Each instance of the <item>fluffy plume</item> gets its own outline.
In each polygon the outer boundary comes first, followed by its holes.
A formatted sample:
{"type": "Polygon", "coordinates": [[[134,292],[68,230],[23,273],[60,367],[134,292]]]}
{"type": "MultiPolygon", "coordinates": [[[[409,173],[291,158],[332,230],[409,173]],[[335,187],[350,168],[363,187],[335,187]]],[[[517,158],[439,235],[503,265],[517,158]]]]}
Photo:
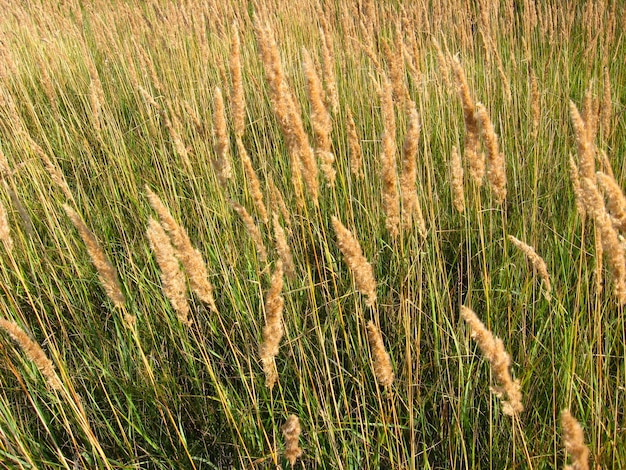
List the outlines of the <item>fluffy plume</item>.
{"type": "Polygon", "coordinates": [[[476,103],[476,117],[481,127],[481,130],[487,151],[488,163],[488,167],[487,176],[492,189],[495,194],[498,203],[502,203],[506,197],[506,176],[504,156],[499,150],[498,141],[493,125],[484,105],[481,103],[476,103]]]}
{"type": "Polygon", "coordinates": [[[217,157],[215,161],[215,166],[219,182],[224,187],[233,176],[232,169],[228,150],[230,146],[229,141],[225,113],[225,108],[221,89],[216,86],[214,96],[213,130],[214,136],[214,146],[217,157]]]}
{"type": "Polygon", "coordinates": [[[273,219],[274,234],[276,243],[276,249],[284,266],[285,274],[290,278],[295,275],[295,267],[290,247],[287,241],[287,237],[284,230],[280,224],[279,219],[277,214],[274,214],[273,219]]]}
{"type": "Polygon", "coordinates": [[[383,76],[383,85],[380,91],[380,95],[384,129],[382,137],[382,148],[381,157],[383,192],[383,203],[386,214],[386,226],[393,238],[399,234],[400,213],[400,204],[397,183],[396,160],[396,123],[393,104],[391,84],[387,78],[383,76]]]}
{"type": "Polygon", "coordinates": [[[164,229],[155,219],[150,218],[147,233],[150,245],[154,253],[161,272],[162,289],[176,312],[178,317],[182,323],[188,326],[190,325],[189,314],[190,310],[186,294],[186,283],[184,275],[180,268],[179,261],[164,229]]]}
{"type": "Polygon", "coordinates": [[[578,166],[573,156],[570,155],[569,163],[570,173],[570,178],[573,186],[575,198],[575,202],[578,214],[583,218],[586,214],[584,199],[584,194],[583,196],[580,180],[580,174],[578,166]]]}
{"type": "Polygon", "coordinates": [[[188,235],[185,229],[177,223],[159,197],[146,186],[146,190],[149,202],[151,206],[157,214],[161,224],[167,233],[175,249],[175,254],[183,266],[189,279],[190,285],[195,294],[215,312],[217,311],[213,293],[213,287],[209,281],[207,267],[202,255],[198,250],[194,248],[188,235]]]}
{"type": "Polygon", "coordinates": [[[359,179],[364,179],[363,164],[363,156],[359,137],[357,133],[356,127],[351,110],[348,107],[347,114],[346,123],[350,153],[350,166],[352,174],[359,179]]]}
{"type": "Polygon", "coordinates": [[[299,446],[299,439],[301,432],[301,427],[299,419],[296,415],[290,415],[283,426],[282,430],[285,440],[285,457],[293,468],[298,458],[302,456],[303,451],[299,446]]]}
{"type": "Polygon", "coordinates": [[[409,114],[409,122],[403,147],[403,163],[402,172],[400,180],[401,185],[403,208],[403,226],[410,227],[414,220],[420,233],[423,237],[426,235],[426,226],[422,211],[420,206],[416,187],[417,173],[417,163],[416,158],[421,128],[418,113],[414,102],[408,100],[409,114]]]}
{"type": "Polygon", "coordinates": [[[460,212],[464,212],[465,208],[464,190],[463,177],[464,173],[460,155],[456,146],[454,146],[452,150],[451,163],[451,183],[453,195],[453,203],[455,208],[460,212]]]}
{"type": "Polygon", "coordinates": [[[243,137],[245,126],[245,98],[242,77],[241,46],[238,27],[236,21],[233,25],[233,30],[231,46],[231,53],[229,62],[232,84],[232,91],[231,95],[233,123],[236,137],[243,137]]]}
{"type": "Polygon", "coordinates": [[[330,136],[332,129],[332,123],[330,115],[324,103],[322,86],[313,62],[307,50],[303,48],[303,64],[307,87],[307,92],[311,108],[311,123],[315,137],[316,152],[321,162],[321,169],[330,185],[334,186],[336,176],[336,172],[333,166],[334,160],[334,156],[331,151],[331,141],[330,136]]]}
{"type": "Polygon", "coordinates": [[[255,17],[255,29],[261,57],[270,91],[272,106],[278,122],[287,143],[291,157],[292,177],[298,203],[302,206],[302,175],[315,204],[318,205],[319,184],[317,174],[318,172],[314,154],[303,126],[301,114],[291,91],[288,85],[283,71],[279,53],[272,29],[255,17]]]}
{"type": "Polygon", "coordinates": [[[6,210],[4,204],[0,202],[0,238],[7,252],[11,252],[13,248],[13,241],[10,232],[10,227],[6,210]]]}
{"type": "Polygon", "coordinates": [[[589,470],[589,450],[584,441],[584,437],[582,428],[579,422],[573,417],[568,409],[564,409],[561,413],[561,423],[563,431],[563,439],[565,447],[571,458],[571,465],[565,465],[563,470],[589,470]]]}
{"type": "Polygon", "coordinates": [[[4,319],[0,319],[0,328],[4,329],[14,341],[18,343],[28,358],[34,363],[46,380],[47,384],[53,389],[60,390],[63,388],[62,384],[56,372],[53,364],[36,341],[32,340],[17,323],[4,319]]]}
{"type": "Polygon", "coordinates": [[[366,296],[366,305],[373,306],[376,300],[376,280],[375,280],[372,267],[363,254],[359,241],[354,236],[337,218],[333,216],[332,223],[336,234],[338,245],[344,257],[346,263],[353,274],[356,286],[361,293],[366,296]]]}
{"type": "Polygon", "coordinates": [[[268,224],[269,220],[268,212],[265,205],[262,191],[261,190],[261,185],[258,177],[252,165],[252,162],[242,141],[238,136],[236,140],[239,157],[241,158],[246,176],[247,182],[250,186],[250,190],[254,201],[255,206],[264,224],[268,224]]]}
{"type": "Polygon", "coordinates": [[[541,278],[546,292],[546,296],[550,299],[551,287],[550,278],[545,261],[538,255],[533,247],[525,243],[510,234],[507,238],[519,249],[520,249],[531,263],[541,278]]]}
{"type": "Polygon", "coordinates": [[[461,99],[466,129],[466,133],[464,151],[464,157],[469,162],[470,170],[470,174],[477,184],[481,185],[484,176],[485,168],[484,156],[479,151],[479,127],[475,112],[476,108],[470,92],[466,77],[465,72],[457,56],[452,59],[452,66],[458,93],[461,99]]]}
{"type": "Polygon", "coordinates": [[[267,263],[267,252],[263,240],[261,231],[245,208],[236,202],[232,203],[233,208],[239,215],[243,221],[246,228],[255,245],[261,263],[267,263]]]}
{"type": "Polygon", "coordinates": [[[607,259],[613,275],[615,295],[619,304],[622,305],[626,304],[626,253],[622,244],[619,240],[618,234],[607,212],[601,195],[595,183],[595,179],[585,178],[581,178],[581,185],[586,211],[593,217],[600,234],[603,251],[607,254],[607,259]]]}
{"type": "Polygon", "coordinates": [[[116,270],[100,246],[96,238],[86,225],[80,216],[68,205],[62,205],[65,211],[82,238],[93,264],[98,272],[100,280],[108,296],[115,306],[119,308],[124,306],[125,300],[121,290],[116,270]]]}
{"type": "Polygon", "coordinates": [[[283,282],[283,268],[282,261],[278,260],[271,281],[271,286],[265,298],[265,325],[263,331],[263,340],[259,352],[261,361],[266,378],[266,387],[272,389],[278,377],[274,358],[278,355],[280,342],[284,333],[282,321],[282,314],[284,305],[284,301],[282,296],[283,282]]]}
{"type": "Polygon", "coordinates": [[[503,400],[503,413],[511,416],[519,414],[523,411],[523,406],[521,402],[521,393],[519,380],[512,380],[509,370],[511,359],[504,347],[502,340],[496,337],[489,331],[472,310],[464,306],[461,306],[461,315],[470,328],[472,337],[478,345],[486,359],[490,362],[492,371],[499,385],[493,389],[497,396],[503,400]],[[506,401],[504,398],[506,394],[506,401]]]}
{"type": "Polygon", "coordinates": [[[392,385],[394,379],[394,375],[390,357],[385,348],[381,333],[378,327],[370,320],[367,325],[368,335],[374,366],[374,373],[379,384],[384,387],[388,387],[392,385]]]}
{"type": "Polygon", "coordinates": [[[614,225],[619,230],[626,233],[626,198],[621,188],[612,176],[601,172],[597,172],[596,177],[599,185],[603,190],[606,197],[606,207],[608,210],[614,225]]]}

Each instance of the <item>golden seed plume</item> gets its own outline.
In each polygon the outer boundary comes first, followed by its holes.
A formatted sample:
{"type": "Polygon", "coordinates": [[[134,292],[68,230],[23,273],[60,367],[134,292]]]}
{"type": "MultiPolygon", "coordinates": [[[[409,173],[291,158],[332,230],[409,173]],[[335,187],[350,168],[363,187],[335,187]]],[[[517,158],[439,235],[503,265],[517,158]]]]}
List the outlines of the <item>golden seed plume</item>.
{"type": "Polygon", "coordinates": [[[0,238],[7,252],[12,252],[13,246],[13,240],[10,233],[10,227],[6,210],[4,204],[0,202],[0,238]]]}
{"type": "Polygon", "coordinates": [[[0,319],[0,328],[4,329],[15,342],[17,342],[24,352],[24,353],[36,366],[44,377],[48,385],[55,390],[61,390],[63,386],[56,372],[53,364],[38,343],[30,338],[22,328],[16,323],[12,321],[4,319],[0,319]]]}
{"type": "Polygon", "coordinates": [[[274,113],[287,143],[291,157],[292,178],[297,199],[299,205],[303,205],[302,192],[302,176],[304,178],[307,188],[316,206],[318,205],[319,185],[317,174],[318,172],[314,154],[303,126],[301,113],[286,80],[283,70],[278,49],[272,29],[267,24],[262,24],[258,17],[255,17],[254,24],[261,57],[270,91],[270,96],[274,113]]]}
{"type": "Polygon", "coordinates": [[[397,236],[399,232],[400,216],[400,203],[397,185],[396,158],[396,124],[392,94],[391,84],[387,78],[383,76],[383,85],[380,91],[380,96],[384,128],[382,139],[381,165],[382,169],[383,197],[383,204],[386,215],[386,226],[388,230],[393,237],[397,236]]]}
{"type": "Polygon", "coordinates": [[[565,447],[571,458],[571,465],[565,465],[564,470],[589,470],[589,450],[584,441],[584,437],[582,428],[579,422],[573,417],[568,409],[564,409],[561,413],[561,423],[563,431],[563,439],[565,447]]]}
{"type": "Polygon", "coordinates": [[[530,77],[531,85],[530,95],[531,105],[532,127],[531,137],[532,135],[533,140],[537,138],[539,132],[540,114],[540,96],[538,86],[538,81],[536,76],[534,72],[531,72],[531,79],[530,77]]]}
{"type": "Polygon", "coordinates": [[[456,146],[454,146],[452,150],[451,161],[450,168],[451,166],[451,183],[453,195],[453,205],[461,214],[465,209],[464,188],[463,177],[464,173],[460,155],[456,146]]]}
{"type": "Polygon", "coordinates": [[[472,337],[478,345],[486,359],[490,362],[492,371],[499,385],[493,388],[493,390],[498,398],[502,399],[503,406],[502,410],[504,414],[512,416],[517,415],[523,411],[522,398],[519,379],[513,380],[510,375],[509,368],[511,364],[511,359],[504,347],[502,340],[494,336],[485,326],[471,309],[461,305],[461,315],[470,328],[472,337]]]}
{"type": "Polygon", "coordinates": [[[247,182],[250,186],[251,194],[256,208],[264,224],[268,224],[269,220],[268,212],[264,202],[264,198],[261,189],[261,185],[258,177],[252,165],[252,162],[246,149],[240,137],[236,137],[236,142],[239,156],[242,161],[247,182]]]}
{"type": "Polygon", "coordinates": [[[334,160],[334,156],[331,151],[331,141],[330,136],[332,129],[332,124],[331,117],[324,103],[322,86],[313,62],[307,50],[303,48],[302,52],[303,56],[303,66],[306,80],[308,97],[311,107],[311,123],[315,137],[316,153],[321,162],[321,167],[326,179],[331,186],[334,186],[336,176],[336,172],[333,166],[334,160]]]}
{"type": "Polygon", "coordinates": [[[593,218],[600,233],[603,251],[607,254],[607,258],[613,277],[615,295],[619,304],[622,305],[626,304],[626,253],[623,245],[619,240],[618,234],[605,207],[602,196],[593,179],[583,177],[581,180],[581,186],[585,204],[585,209],[593,218]]]}
{"type": "Polygon", "coordinates": [[[483,103],[477,103],[475,114],[481,127],[481,131],[487,152],[488,164],[487,177],[498,203],[502,203],[506,197],[506,171],[504,158],[503,154],[499,151],[498,140],[491,120],[483,103]]]}
{"type": "Polygon", "coordinates": [[[91,232],[82,219],[69,205],[64,204],[63,207],[68,216],[79,233],[86,247],[93,264],[99,274],[99,278],[107,295],[116,307],[120,308],[124,306],[125,302],[121,289],[116,270],[105,253],[102,249],[93,233],[91,232]]]}
{"type": "Polygon", "coordinates": [[[390,357],[385,348],[381,332],[377,326],[370,320],[367,325],[368,335],[374,366],[374,370],[375,376],[379,384],[384,387],[388,387],[392,385],[394,379],[394,375],[390,357]]]}
{"type": "Polygon", "coordinates": [[[572,155],[570,155],[569,163],[570,173],[570,177],[573,187],[575,198],[575,202],[578,214],[583,218],[586,214],[584,199],[580,182],[580,172],[577,163],[572,155]]]}
{"type": "Polygon", "coordinates": [[[376,300],[376,280],[375,280],[372,267],[363,254],[360,244],[356,237],[340,222],[338,218],[333,216],[332,223],[336,234],[338,246],[344,257],[345,261],[353,275],[357,289],[366,297],[366,305],[373,306],[376,300]]]}
{"type": "Polygon", "coordinates": [[[331,38],[325,21],[323,21],[320,31],[320,36],[322,48],[322,66],[324,78],[324,82],[328,99],[332,111],[335,115],[339,110],[339,98],[337,89],[336,76],[334,70],[335,62],[332,38],[331,38]]]}
{"type": "Polygon", "coordinates": [[[420,121],[414,101],[408,100],[409,117],[409,122],[405,137],[403,148],[403,160],[402,173],[400,179],[403,207],[403,226],[408,229],[415,222],[422,237],[426,237],[426,224],[424,219],[417,192],[416,184],[417,180],[417,163],[416,159],[421,129],[420,121]]]}
{"type": "Polygon", "coordinates": [[[234,21],[233,26],[230,61],[229,61],[232,85],[232,91],[231,96],[233,124],[236,137],[243,137],[245,126],[245,97],[242,76],[241,45],[238,26],[234,21]]]}
{"type": "Polygon", "coordinates": [[[244,223],[248,232],[254,243],[260,260],[263,264],[267,262],[267,252],[264,244],[261,231],[245,208],[236,202],[232,203],[233,208],[239,215],[244,223]]]}
{"type": "Polygon", "coordinates": [[[606,197],[606,208],[607,208],[612,221],[615,227],[622,232],[626,232],[626,197],[617,181],[612,176],[602,172],[597,172],[596,177],[598,184],[603,190],[606,197]]]}
{"type": "Polygon", "coordinates": [[[161,272],[162,289],[183,324],[187,326],[192,325],[189,316],[190,309],[186,294],[186,281],[173,247],[163,227],[154,219],[150,217],[147,232],[147,236],[151,247],[154,253],[161,272]]]}
{"type": "Polygon", "coordinates": [[[346,124],[348,137],[348,141],[350,153],[350,166],[352,174],[357,178],[362,179],[364,178],[363,165],[363,156],[359,137],[356,128],[351,109],[348,107],[347,112],[346,124]]]}
{"type": "Polygon", "coordinates": [[[225,112],[225,108],[221,89],[216,86],[214,96],[213,130],[214,136],[214,146],[217,157],[215,161],[215,166],[217,173],[219,183],[224,187],[233,176],[231,163],[229,153],[229,149],[230,145],[228,136],[225,112]]]}
{"type": "Polygon", "coordinates": [[[540,276],[544,285],[546,296],[549,300],[551,291],[551,285],[550,278],[545,261],[538,255],[533,247],[525,243],[510,234],[508,238],[519,250],[523,252],[540,276]]]}
{"type": "Polygon", "coordinates": [[[280,342],[284,333],[282,315],[284,304],[284,300],[282,296],[283,282],[283,262],[279,260],[272,275],[270,288],[265,297],[265,325],[263,331],[263,341],[260,347],[259,352],[266,378],[266,387],[272,389],[278,377],[274,358],[278,355],[280,342]]]}
{"type": "Polygon", "coordinates": [[[299,419],[297,416],[292,414],[288,418],[284,424],[282,430],[285,440],[285,457],[293,468],[298,458],[302,456],[303,451],[299,446],[299,439],[301,432],[301,427],[299,419]]]}
{"type": "Polygon", "coordinates": [[[579,172],[581,178],[594,178],[595,170],[595,146],[590,138],[587,126],[574,103],[570,100],[570,111],[572,122],[574,128],[577,144],[577,151],[579,159],[579,172]]]}
{"type": "Polygon", "coordinates": [[[186,231],[181,225],[176,222],[167,208],[158,196],[146,185],[147,196],[151,206],[157,214],[161,224],[167,233],[175,249],[175,254],[183,266],[187,275],[192,289],[195,294],[215,312],[218,311],[214,300],[213,287],[209,280],[207,267],[200,251],[194,248],[186,231]]]}
{"type": "Polygon", "coordinates": [[[469,163],[471,176],[477,184],[481,185],[485,171],[485,164],[483,155],[479,151],[479,127],[475,112],[476,108],[473,100],[471,94],[464,70],[460,63],[459,59],[455,56],[452,61],[452,67],[458,92],[461,99],[466,130],[464,150],[464,157],[469,163]]]}
{"type": "Polygon", "coordinates": [[[292,279],[295,274],[295,267],[291,250],[287,241],[287,237],[283,228],[280,224],[279,219],[277,214],[274,214],[273,219],[274,234],[276,243],[276,249],[284,266],[286,276],[292,279]]]}

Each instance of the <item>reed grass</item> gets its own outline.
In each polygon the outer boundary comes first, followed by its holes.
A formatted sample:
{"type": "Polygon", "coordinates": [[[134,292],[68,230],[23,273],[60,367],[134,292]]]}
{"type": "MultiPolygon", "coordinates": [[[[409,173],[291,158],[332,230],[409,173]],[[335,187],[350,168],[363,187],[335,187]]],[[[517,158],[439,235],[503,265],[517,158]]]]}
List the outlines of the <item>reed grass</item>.
{"type": "Polygon", "coordinates": [[[351,2],[164,2],[160,1],[30,2],[4,0],[0,17],[0,200],[7,214],[0,213],[0,324],[0,457],[4,469],[300,468],[561,468],[567,466],[626,467],[626,370],[624,296],[624,109],[626,5],[618,1],[543,1],[351,2]],[[561,418],[558,410],[574,406],[585,433],[561,418]],[[119,303],[106,286],[106,261],[118,279],[119,303]],[[82,215],[73,230],[63,205],[82,215]],[[472,354],[471,329],[483,354],[472,354]],[[223,179],[219,161],[231,167],[223,179]]]}

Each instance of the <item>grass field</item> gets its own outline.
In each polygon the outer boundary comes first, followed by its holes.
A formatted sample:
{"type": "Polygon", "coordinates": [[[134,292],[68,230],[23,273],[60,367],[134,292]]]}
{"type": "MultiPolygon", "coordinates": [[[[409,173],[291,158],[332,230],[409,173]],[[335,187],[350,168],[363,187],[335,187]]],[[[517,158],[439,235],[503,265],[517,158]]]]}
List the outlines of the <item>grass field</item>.
{"type": "Polygon", "coordinates": [[[263,1],[0,1],[0,462],[9,469],[397,468],[572,469],[626,468],[626,199],[621,189],[626,178],[626,4],[617,0],[263,1]]]}

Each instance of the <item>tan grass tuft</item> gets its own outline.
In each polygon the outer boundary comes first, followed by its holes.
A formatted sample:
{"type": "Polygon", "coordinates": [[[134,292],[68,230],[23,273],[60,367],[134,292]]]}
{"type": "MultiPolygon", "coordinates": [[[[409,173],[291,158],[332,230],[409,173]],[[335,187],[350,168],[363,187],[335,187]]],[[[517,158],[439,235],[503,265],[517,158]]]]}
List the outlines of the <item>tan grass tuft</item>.
{"type": "Polygon", "coordinates": [[[450,168],[451,166],[451,183],[453,195],[453,205],[460,213],[464,212],[465,208],[464,188],[463,177],[464,173],[461,159],[457,148],[455,145],[452,150],[451,161],[450,168]]]}
{"type": "Polygon", "coordinates": [[[190,309],[186,294],[186,283],[184,274],[180,268],[179,260],[176,255],[175,251],[163,227],[154,219],[150,217],[147,233],[150,245],[154,253],[161,272],[161,278],[163,291],[176,312],[178,317],[183,324],[187,326],[192,325],[189,316],[190,309]]]}
{"type": "Polygon", "coordinates": [[[322,65],[324,78],[324,82],[328,99],[332,111],[335,115],[339,110],[339,98],[337,89],[336,76],[334,70],[335,63],[333,43],[328,30],[326,22],[322,20],[322,28],[320,29],[322,50],[322,65]]]}
{"type": "Polygon", "coordinates": [[[267,262],[267,251],[263,242],[262,234],[259,228],[256,224],[253,219],[245,208],[236,202],[232,203],[233,208],[239,215],[244,223],[248,232],[254,243],[260,260],[263,264],[267,262]]]}
{"type": "Polygon", "coordinates": [[[531,84],[530,96],[531,102],[532,132],[531,135],[534,141],[537,137],[539,132],[540,114],[540,96],[538,86],[538,81],[536,76],[534,72],[531,72],[531,76],[530,80],[531,84]]]}
{"type": "Polygon", "coordinates": [[[399,234],[400,214],[400,199],[397,185],[396,156],[396,124],[391,85],[387,77],[383,77],[383,85],[380,91],[380,96],[384,128],[382,139],[381,163],[382,171],[383,195],[383,204],[386,215],[386,225],[387,229],[394,238],[399,234]]]}
{"type": "Polygon", "coordinates": [[[298,458],[302,456],[303,451],[299,446],[299,439],[301,432],[301,427],[299,419],[296,415],[290,415],[283,426],[282,430],[285,440],[285,457],[290,463],[291,467],[294,467],[298,458]]]}
{"type": "Polygon", "coordinates": [[[233,176],[231,163],[229,153],[229,149],[230,145],[228,136],[225,112],[225,108],[221,89],[216,86],[214,96],[213,130],[214,136],[214,146],[217,157],[215,161],[215,167],[217,172],[218,180],[221,186],[225,187],[227,183],[233,176]]]}
{"type": "Polygon", "coordinates": [[[624,247],[619,240],[618,234],[605,207],[602,196],[593,179],[587,178],[581,178],[581,186],[584,197],[586,211],[593,216],[597,228],[599,229],[602,242],[602,246],[613,275],[615,295],[619,304],[622,305],[626,304],[626,253],[624,247]]]}
{"type": "Polygon", "coordinates": [[[503,154],[499,151],[498,139],[491,120],[483,103],[476,103],[476,117],[481,127],[481,131],[487,152],[488,164],[488,169],[487,174],[490,185],[495,194],[498,203],[502,203],[506,197],[506,171],[504,158],[503,154]]]}
{"type": "Polygon", "coordinates": [[[575,202],[578,214],[583,218],[586,214],[585,205],[580,180],[580,172],[577,163],[572,155],[570,155],[569,163],[570,171],[570,178],[573,186],[575,198],[575,202]]]}
{"type": "Polygon", "coordinates": [[[6,210],[4,204],[0,202],[0,238],[7,252],[12,252],[13,246],[13,240],[10,233],[10,227],[6,210]]]}
{"type": "Polygon", "coordinates": [[[392,385],[394,379],[394,375],[390,357],[385,348],[381,332],[377,326],[370,320],[367,325],[368,334],[374,366],[374,373],[379,384],[384,387],[388,387],[392,385]]]}
{"type": "Polygon", "coordinates": [[[283,282],[283,262],[279,260],[272,275],[270,288],[265,298],[265,325],[263,331],[263,341],[260,347],[259,352],[266,378],[266,387],[272,389],[278,377],[274,358],[278,355],[280,342],[284,333],[282,315],[284,305],[284,301],[282,296],[283,282]]]}
{"type": "Polygon", "coordinates": [[[614,177],[611,176],[602,172],[596,172],[596,178],[599,185],[603,190],[606,197],[606,207],[608,210],[612,221],[615,227],[622,232],[626,232],[626,197],[618,183],[615,181],[614,177]]]}
{"type": "Polygon", "coordinates": [[[511,416],[517,415],[522,412],[524,408],[521,402],[522,397],[521,393],[519,380],[513,380],[510,375],[509,368],[511,364],[511,359],[504,347],[502,340],[496,337],[489,331],[472,310],[464,306],[461,306],[461,315],[470,328],[472,337],[478,345],[486,359],[490,362],[492,371],[499,385],[491,390],[502,400],[503,404],[502,410],[504,414],[511,416]],[[503,398],[506,394],[506,400],[503,398]]]}
{"type": "Polygon", "coordinates": [[[329,184],[334,187],[336,172],[333,166],[335,158],[331,151],[331,142],[330,135],[332,131],[332,123],[330,115],[324,103],[322,85],[315,68],[315,66],[307,50],[303,48],[303,65],[307,87],[307,92],[311,108],[311,123],[315,137],[316,153],[321,162],[320,166],[329,184]]]}
{"type": "Polygon", "coordinates": [[[238,26],[234,21],[231,46],[231,53],[229,62],[232,85],[231,99],[233,124],[236,137],[242,137],[245,129],[245,97],[242,76],[241,45],[238,26]]]}
{"type": "Polygon", "coordinates": [[[466,130],[464,150],[464,157],[469,163],[471,176],[477,184],[481,185],[485,171],[485,163],[483,155],[479,151],[479,127],[475,112],[476,108],[473,100],[471,94],[464,70],[460,63],[459,59],[455,56],[452,61],[452,67],[458,92],[461,99],[466,130]]]}
{"type": "Polygon", "coordinates": [[[573,417],[568,409],[564,409],[561,413],[561,423],[563,430],[563,439],[565,447],[571,458],[571,465],[565,465],[564,470],[589,470],[589,450],[584,441],[583,429],[578,421],[573,417]]]}
{"type": "Polygon", "coordinates": [[[121,289],[116,270],[102,249],[93,233],[91,232],[82,219],[70,206],[65,204],[63,207],[68,216],[79,233],[86,247],[93,264],[98,272],[100,281],[102,284],[107,295],[116,307],[121,308],[124,306],[125,302],[121,289]]]}
{"type": "Polygon", "coordinates": [[[37,342],[31,339],[21,327],[16,323],[12,321],[4,319],[0,319],[0,328],[4,329],[14,341],[18,343],[26,355],[36,366],[44,377],[48,385],[55,390],[61,390],[63,386],[55,370],[54,365],[37,342]]]}
{"type": "Polygon", "coordinates": [[[256,16],[254,24],[261,57],[270,91],[272,106],[278,122],[287,143],[291,157],[292,178],[297,199],[299,205],[303,205],[302,192],[302,176],[315,205],[318,205],[319,185],[317,174],[318,172],[314,154],[303,126],[302,116],[287,82],[282,66],[278,49],[272,30],[267,24],[263,24],[256,16]]]}
{"type": "Polygon", "coordinates": [[[590,136],[586,122],[583,119],[574,103],[570,100],[570,111],[572,122],[574,128],[577,144],[577,151],[579,159],[579,173],[581,178],[594,178],[595,172],[595,146],[590,136]]]}
{"type": "Polygon", "coordinates": [[[198,250],[194,248],[185,229],[181,225],[177,223],[159,197],[146,186],[146,190],[149,202],[151,206],[157,214],[161,224],[167,233],[175,249],[175,254],[183,266],[189,279],[190,285],[195,294],[215,312],[217,311],[213,293],[213,287],[209,281],[207,267],[202,255],[198,250]]]}
{"type": "Polygon", "coordinates": [[[256,208],[264,224],[268,224],[269,220],[268,212],[264,202],[264,197],[261,189],[261,185],[258,177],[252,165],[252,162],[246,149],[240,137],[236,137],[236,141],[239,157],[241,158],[246,176],[247,182],[250,186],[251,194],[256,208]]]}
{"type": "Polygon", "coordinates": [[[533,247],[525,243],[510,234],[508,238],[513,244],[515,246],[523,252],[540,276],[544,285],[546,296],[549,300],[551,291],[551,285],[550,278],[545,261],[538,255],[533,247]]]}
{"type": "Polygon", "coordinates": [[[403,223],[404,227],[408,228],[415,222],[422,237],[426,237],[426,225],[420,205],[416,187],[417,179],[417,163],[416,158],[420,136],[421,126],[415,103],[409,100],[408,102],[409,116],[409,121],[404,143],[403,148],[403,163],[402,172],[400,180],[401,185],[403,208],[403,223]]]}
{"type": "Polygon", "coordinates": [[[376,289],[377,285],[374,276],[372,267],[363,254],[362,249],[359,242],[353,234],[340,222],[338,218],[333,216],[332,223],[336,234],[338,246],[344,257],[346,263],[353,274],[356,286],[360,293],[366,296],[366,305],[373,306],[376,300],[376,289]]]}
{"type": "Polygon", "coordinates": [[[348,141],[350,153],[350,166],[352,174],[357,178],[362,179],[364,178],[363,165],[363,156],[359,137],[356,129],[356,125],[353,118],[352,111],[348,107],[347,112],[346,124],[348,137],[348,141]]]}
{"type": "Polygon", "coordinates": [[[278,215],[274,213],[273,220],[274,233],[276,244],[276,248],[284,267],[286,276],[292,279],[295,274],[295,267],[291,250],[287,241],[287,237],[285,232],[279,221],[278,215]]]}

